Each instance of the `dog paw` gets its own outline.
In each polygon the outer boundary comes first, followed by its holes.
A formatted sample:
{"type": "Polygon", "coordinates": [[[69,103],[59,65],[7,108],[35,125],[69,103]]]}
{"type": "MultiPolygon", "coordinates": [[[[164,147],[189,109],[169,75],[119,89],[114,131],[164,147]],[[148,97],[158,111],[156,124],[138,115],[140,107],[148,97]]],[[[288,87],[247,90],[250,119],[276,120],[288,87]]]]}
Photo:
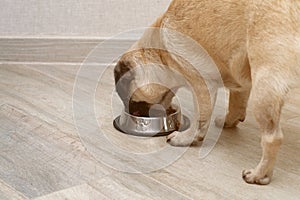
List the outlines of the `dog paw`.
{"type": "Polygon", "coordinates": [[[167,136],[167,141],[170,145],[174,146],[183,147],[192,146],[190,145],[195,145],[200,142],[203,138],[197,137],[195,135],[191,134],[188,132],[180,132],[176,131],[171,134],[167,136]]]}
{"type": "Polygon", "coordinates": [[[242,174],[243,176],[243,178],[246,183],[253,184],[264,185],[268,185],[271,181],[271,175],[257,175],[257,173],[253,169],[251,170],[244,170],[242,174]]]}
{"type": "Polygon", "coordinates": [[[239,123],[239,122],[243,122],[245,120],[243,119],[231,121],[227,119],[229,118],[224,119],[224,117],[222,116],[218,116],[220,117],[216,117],[215,121],[215,125],[220,128],[232,128],[236,127],[239,123]]]}

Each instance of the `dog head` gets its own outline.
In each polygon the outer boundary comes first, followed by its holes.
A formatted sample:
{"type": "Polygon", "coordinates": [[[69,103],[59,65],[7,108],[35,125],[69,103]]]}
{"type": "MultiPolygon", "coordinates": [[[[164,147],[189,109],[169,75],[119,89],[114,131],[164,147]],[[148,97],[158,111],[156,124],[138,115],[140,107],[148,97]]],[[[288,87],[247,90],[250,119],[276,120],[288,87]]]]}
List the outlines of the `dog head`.
{"type": "Polygon", "coordinates": [[[160,57],[157,53],[152,51],[139,50],[137,51],[124,54],[115,67],[114,72],[116,90],[122,101],[125,107],[125,111],[137,116],[149,116],[149,112],[153,106],[158,104],[166,110],[171,107],[172,98],[175,97],[171,86],[170,88],[167,83],[172,82],[167,74],[167,68],[163,66],[160,57]]]}

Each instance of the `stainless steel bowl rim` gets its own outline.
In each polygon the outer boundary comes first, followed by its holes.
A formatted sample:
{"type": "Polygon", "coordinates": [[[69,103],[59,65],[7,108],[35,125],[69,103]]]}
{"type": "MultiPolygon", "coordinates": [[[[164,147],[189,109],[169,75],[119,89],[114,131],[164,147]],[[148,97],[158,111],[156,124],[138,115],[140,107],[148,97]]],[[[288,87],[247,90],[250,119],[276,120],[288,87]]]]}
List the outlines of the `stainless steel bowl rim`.
{"type": "Polygon", "coordinates": [[[182,115],[180,109],[178,111],[167,116],[157,117],[140,117],[132,115],[123,111],[121,115],[114,120],[114,127],[118,130],[126,134],[138,136],[142,136],[146,137],[167,135],[177,130],[182,131],[187,129],[190,125],[190,121],[186,116],[182,115]],[[176,122],[180,123],[179,127],[177,126],[176,122]]]}

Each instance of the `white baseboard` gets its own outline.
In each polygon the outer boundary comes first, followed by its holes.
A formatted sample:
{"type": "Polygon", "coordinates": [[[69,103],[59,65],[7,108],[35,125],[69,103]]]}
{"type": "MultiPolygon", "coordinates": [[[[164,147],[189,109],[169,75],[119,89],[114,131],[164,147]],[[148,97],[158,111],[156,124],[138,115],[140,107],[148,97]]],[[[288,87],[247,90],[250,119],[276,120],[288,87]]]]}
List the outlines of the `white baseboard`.
{"type": "Polygon", "coordinates": [[[107,63],[105,59],[106,58],[116,54],[116,52],[129,48],[136,40],[129,39],[117,40],[111,40],[105,38],[0,38],[0,63],[60,63],[75,64],[82,63],[90,54],[95,48],[101,46],[102,47],[101,51],[97,49],[97,53],[94,54],[95,58],[89,58],[89,62],[102,63],[107,63]],[[106,43],[109,40],[109,45],[104,45],[101,44],[106,43]]]}

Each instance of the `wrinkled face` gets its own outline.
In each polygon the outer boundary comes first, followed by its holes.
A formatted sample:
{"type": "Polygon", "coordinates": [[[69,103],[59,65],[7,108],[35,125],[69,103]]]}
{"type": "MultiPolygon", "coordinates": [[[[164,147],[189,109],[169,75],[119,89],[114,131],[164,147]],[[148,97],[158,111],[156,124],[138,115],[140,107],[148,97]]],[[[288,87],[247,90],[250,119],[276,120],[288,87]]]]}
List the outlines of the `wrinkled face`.
{"type": "MultiPolygon", "coordinates": [[[[172,98],[174,97],[174,93],[167,87],[152,80],[157,78],[157,74],[161,74],[163,73],[151,71],[150,66],[139,66],[138,68],[136,62],[121,59],[115,67],[114,71],[116,90],[118,94],[122,100],[125,107],[125,111],[133,115],[140,116],[152,116],[151,111],[154,107],[158,107],[162,108],[166,110],[171,107],[172,98]]],[[[165,79],[162,75],[159,79],[165,79]]]]}

